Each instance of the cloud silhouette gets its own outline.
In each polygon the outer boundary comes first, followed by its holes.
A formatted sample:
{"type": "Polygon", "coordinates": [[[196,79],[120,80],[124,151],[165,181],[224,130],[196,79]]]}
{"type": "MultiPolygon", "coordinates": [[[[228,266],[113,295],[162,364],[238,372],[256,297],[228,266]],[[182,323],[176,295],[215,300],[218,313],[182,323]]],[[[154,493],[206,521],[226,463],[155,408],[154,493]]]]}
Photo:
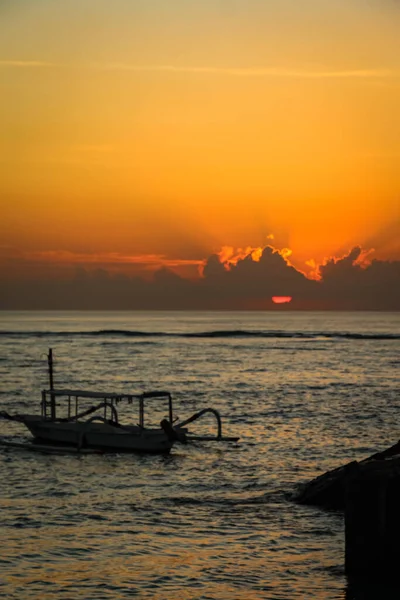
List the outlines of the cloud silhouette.
{"type": "MultiPolygon", "coordinates": [[[[305,309],[366,310],[400,310],[400,261],[373,260],[368,263],[361,261],[366,252],[357,245],[342,257],[329,259],[319,267],[320,280],[311,280],[291,265],[286,252],[267,246],[258,252],[250,248],[247,254],[242,251],[233,261],[230,253],[213,254],[204,263],[202,275],[196,280],[184,278],[169,268],[164,266],[155,271],[151,278],[114,272],[104,268],[90,268],[77,265],[74,276],[67,279],[62,268],[59,277],[55,277],[53,262],[48,277],[28,277],[9,279],[3,276],[0,286],[0,309],[43,309],[140,310],[247,309],[300,310],[305,309]],[[275,305],[272,300],[272,296],[291,296],[293,301],[287,305],[275,305]]],[[[20,260],[24,263],[25,258],[14,256],[14,265],[20,260]]]]}
{"type": "Polygon", "coordinates": [[[272,296],[292,296],[299,302],[311,297],[315,282],[311,281],[289,264],[288,260],[277,250],[270,246],[266,246],[256,261],[254,251],[250,250],[248,254],[233,264],[227,262],[223,265],[215,254],[209,258],[204,268],[203,274],[206,285],[216,293],[219,298],[225,298],[228,303],[234,301],[242,307],[266,307],[272,300],[272,296]]]}
{"type": "Polygon", "coordinates": [[[370,264],[365,266],[357,262],[362,252],[361,247],[354,247],[348,254],[340,259],[331,259],[324,265],[320,266],[321,282],[321,291],[325,300],[331,298],[338,308],[373,310],[400,310],[400,261],[384,261],[373,259],[370,264]]]}

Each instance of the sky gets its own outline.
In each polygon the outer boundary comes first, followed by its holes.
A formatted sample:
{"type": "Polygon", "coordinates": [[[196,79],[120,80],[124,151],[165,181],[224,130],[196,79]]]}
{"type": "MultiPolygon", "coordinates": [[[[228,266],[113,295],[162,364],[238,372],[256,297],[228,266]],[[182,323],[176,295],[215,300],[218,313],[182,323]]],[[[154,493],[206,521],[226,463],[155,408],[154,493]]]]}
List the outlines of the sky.
{"type": "Polygon", "coordinates": [[[399,308],[400,221],[400,4],[392,0],[134,0],[1,0],[0,13],[0,308],[275,308],[272,296],[290,296],[292,308],[399,308]],[[100,306],[96,295],[113,290],[100,306]]]}

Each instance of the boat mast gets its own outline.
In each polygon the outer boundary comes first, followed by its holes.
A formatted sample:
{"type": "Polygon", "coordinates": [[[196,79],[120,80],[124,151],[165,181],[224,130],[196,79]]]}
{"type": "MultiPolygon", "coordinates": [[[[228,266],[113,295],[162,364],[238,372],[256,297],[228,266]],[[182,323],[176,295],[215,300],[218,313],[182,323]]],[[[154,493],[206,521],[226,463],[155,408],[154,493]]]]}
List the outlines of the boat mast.
{"type": "MultiPolygon", "coordinates": [[[[53,378],[53,353],[52,348],[49,348],[49,352],[47,357],[48,359],[49,376],[49,380],[50,390],[53,390],[54,383],[53,378]]],[[[55,396],[51,394],[51,417],[54,421],[56,415],[55,396]]]]}
{"type": "Polygon", "coordinates": [[[52,348],[49,348],[49,352],[47,358],[48,358],[49,376],[49,386],[52,391],[53,387],[53,353],[52,348]]]}

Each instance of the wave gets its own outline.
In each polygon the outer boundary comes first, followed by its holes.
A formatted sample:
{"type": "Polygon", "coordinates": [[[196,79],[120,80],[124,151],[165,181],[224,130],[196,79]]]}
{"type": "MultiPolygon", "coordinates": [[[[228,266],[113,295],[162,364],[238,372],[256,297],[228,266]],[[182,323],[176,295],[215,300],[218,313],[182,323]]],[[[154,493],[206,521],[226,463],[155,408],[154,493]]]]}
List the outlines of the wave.
{"type": "MultiPolygon", "coordinates": [[[[212,496],[203,495],[191,496],[170,496],[157,498],[155,501],[164,505],[169,504],[176,505],[211,506],[215,505],[225,507],[255,504],[269,504],[280,503],[283,501],[290,501],[293,497],[293,491],[285,489],[276,489],[271,491],[244,497],[212,496]]],[[[251,484],[251,486],[244,486],[246,488],[259,486],[251,484]]]]}
{"type": "Polygon", "coordinates": [[[139,331],[121,329],[86,330],[67,331],[32,331],[0,330],[0,337],[36,337],[40,338],[55,337],[110,337],[133,338],[143,339],[144,338],[165,338],[232,339],[247,339],[251,338],[266,339],[299,339],[303,340],[328,339],[373,340],[400,340],[400,334],[394,333],[366,333],[348,332],[314,331],[310,332],[271,330],[222,330],[194,332],[139,331]]]}

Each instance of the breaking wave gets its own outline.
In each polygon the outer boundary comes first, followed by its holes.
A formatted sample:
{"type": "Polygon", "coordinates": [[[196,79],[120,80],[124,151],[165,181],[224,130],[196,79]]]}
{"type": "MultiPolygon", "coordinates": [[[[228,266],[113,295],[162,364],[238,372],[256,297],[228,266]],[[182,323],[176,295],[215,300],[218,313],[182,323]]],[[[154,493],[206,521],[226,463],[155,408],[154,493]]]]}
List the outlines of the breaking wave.
{"type": "Polygon", "coordinates": [[[366,333],[348,332],[314,331],[308,332],[272,330],[222,330],[195,332],[135,331],[137,330],[103,329],[105,330],[79,331],[30,331],[0,330],[0,337],[36,337],[40,338],[55,337],[106,337],[137,338],[141,339],[146,338],[194,338],[205,339],[209,338],[216,339],[246,339],[250,338],[281,339],[285,338],[290,339],[301,339],[305,340],[324,339],[374,340],[396,340],[400,339],[400,334],[393,333],[366,333]]]}

